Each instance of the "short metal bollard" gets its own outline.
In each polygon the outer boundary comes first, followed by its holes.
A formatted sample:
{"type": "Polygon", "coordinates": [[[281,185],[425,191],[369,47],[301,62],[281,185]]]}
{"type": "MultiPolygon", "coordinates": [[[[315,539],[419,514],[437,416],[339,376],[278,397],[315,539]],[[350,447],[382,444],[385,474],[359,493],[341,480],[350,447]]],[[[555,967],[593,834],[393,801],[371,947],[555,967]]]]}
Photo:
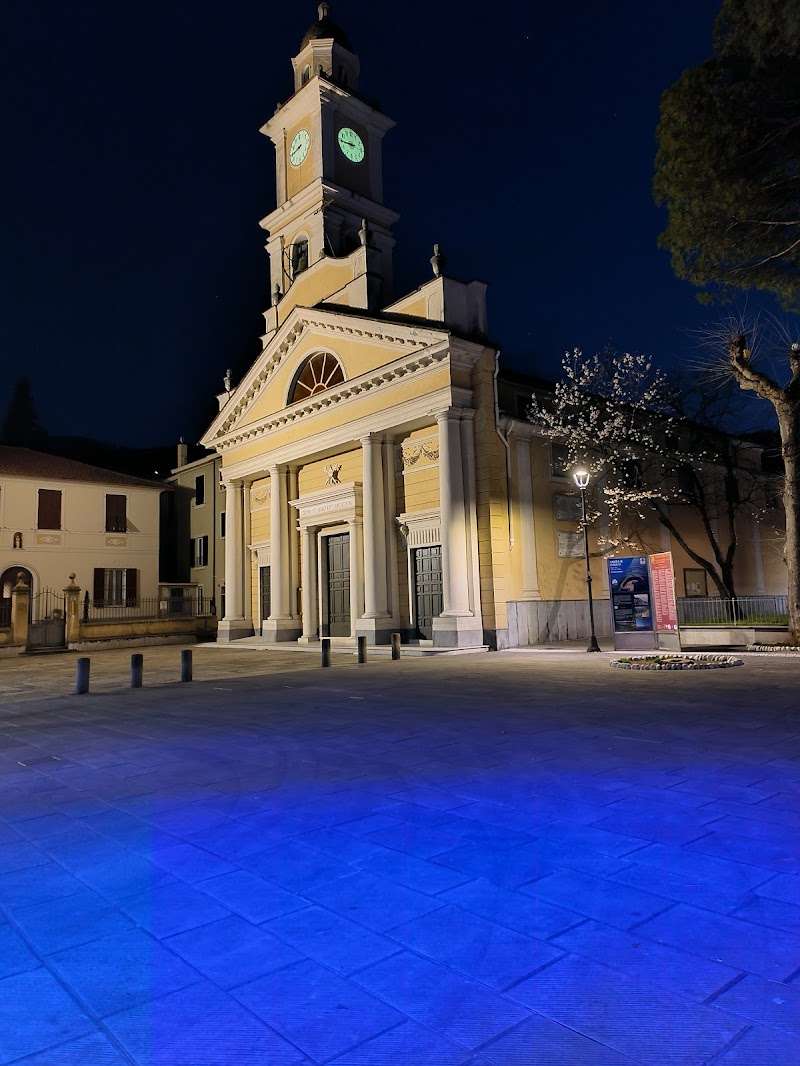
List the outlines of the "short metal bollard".
{"type": "Polygon", "coordinates": [[[392,660],[399,660],[401,656],[400,652],[401,650],[401,633],[391,633],[391,656],[392,660]]]}
{"type": "Polygon", "coordinates": [[[90,664],[90,659],[87,657],[82,657],[77,659],[76,683],[75,694],[85,694],[89,692],[90,664]]]}
{"type": "Polygon", "coordinates": [[[367,660],[367,640],[366,636],[357,636],[357,660],[359,664],[364,664],[367,660]]]}
{"type": "Polygon", "coordinates": [[[181,682],[192,682],[192,649],[186,649],[181,651],[180,656],[180,678],[181,682]]]}
{"type": "Polygon", "coordinates": [[[131,654],[131,688],[137,688],[142,687],[143,677],[143,654],[139,653],[131,654]]]}
{"type": "Polygon", "coordinates": [[[330,667],[331,663],[331,642],[330,638],[321,638],[321,663],[322,667],[330,667]]]}

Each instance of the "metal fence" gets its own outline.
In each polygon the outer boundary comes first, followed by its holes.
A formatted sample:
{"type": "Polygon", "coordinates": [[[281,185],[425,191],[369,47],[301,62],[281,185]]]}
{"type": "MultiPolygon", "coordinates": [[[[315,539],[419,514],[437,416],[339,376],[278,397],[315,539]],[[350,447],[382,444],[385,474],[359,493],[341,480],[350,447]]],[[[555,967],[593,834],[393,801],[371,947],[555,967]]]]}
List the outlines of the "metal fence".
{"type": "Polygon", "coordinates": [[[716,597],[695,597],[681,598],[677,599],[678,621],[680,625],[710,626],[715,625],[751,625],[766,624],[783,625],[788,623],[788,595],[770,596],[739,596],[735,599],[716,597]]]}
{"type": "Polygon", "coordinates": [[[87,592],[82,605],[81,618],[83,622],[96,621],[116,622],[133,620],[182,619],[205,617],[209,614],[207,602],[202,602],[196,597],[147,597],[115,605],[93,602],[87,592]]]}

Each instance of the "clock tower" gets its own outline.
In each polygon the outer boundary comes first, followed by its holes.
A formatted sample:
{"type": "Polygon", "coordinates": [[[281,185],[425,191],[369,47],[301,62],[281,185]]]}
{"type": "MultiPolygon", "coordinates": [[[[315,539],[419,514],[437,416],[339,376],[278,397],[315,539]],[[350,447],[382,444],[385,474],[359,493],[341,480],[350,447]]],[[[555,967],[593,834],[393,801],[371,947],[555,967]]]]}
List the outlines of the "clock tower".
{"type": "MultiPolygon", "coordinates": [[[[383,135],[395,124],[358,95],[359,61],[346,34],[329,15],[329,4],[320,3],[317,20],[303,36],[298,54],[293,58],[294,93],[261,129],[275,145],[277,208],[259,223],[270,234],[266,246],[270,259],[273,302],[279,301],[299,275],[325,258],[344,259],[366,242],[371,250],[369,271],[376,274],[383,305],[389,301],[391,290],[391,256],[394,243],[391,226],[399,217],[383,205],[381,154],[383,135]]],[[[330,296],[339,288],[332,271],[330,296]]]]}

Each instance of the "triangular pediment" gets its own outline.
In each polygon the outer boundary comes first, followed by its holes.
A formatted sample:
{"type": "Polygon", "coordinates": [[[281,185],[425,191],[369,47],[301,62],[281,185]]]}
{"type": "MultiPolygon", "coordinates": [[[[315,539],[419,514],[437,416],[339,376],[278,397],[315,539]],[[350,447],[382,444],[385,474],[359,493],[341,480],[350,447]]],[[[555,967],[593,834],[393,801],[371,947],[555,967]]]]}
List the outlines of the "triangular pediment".
{"type": "MultiPolygon", "coordinates": [[[[329,391],[332,395],[358,388],[361,381],[377,374],[390,373],[393,365],[433,349],[446,349],[450,335],[448,330],[386,321],[369,316],[331,310],[296,307],[271,339],[242,380],[236,387],[200,442],[209,449],[242,428],[275,416],[287,408],[288,394],[295,374],[309,356],[320,350],[334,354],[344,369],[345,381],[329,391]]],[[[325,392],[312,398],[318,403],[324,402],[325,392]]]]}

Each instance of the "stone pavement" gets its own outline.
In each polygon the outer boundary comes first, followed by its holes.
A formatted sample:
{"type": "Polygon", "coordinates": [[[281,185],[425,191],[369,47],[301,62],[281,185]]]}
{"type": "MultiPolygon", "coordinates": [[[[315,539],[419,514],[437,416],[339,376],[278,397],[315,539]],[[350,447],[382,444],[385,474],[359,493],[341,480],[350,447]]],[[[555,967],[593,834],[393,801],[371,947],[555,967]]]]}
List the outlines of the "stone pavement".
{"type": "MultiPolygon", "coordinates": [[[[0,1063],[33,1066],[682,1066],[789,1066],[800,1050],[800,720],[797,661],[748,657],[744,667],[715,672],[634,674],[608,669],[608,655],[502,653],[357,665],[343,656],[326,672],[301,655],[197,649],[193,684],[125,690],[126,653],[92,656],[99,688],[88,696],[44,697],[74,675],[74,656],[36,660],[36,686],[28,663],[0,661],[0,1063]]],[[[177,675],[177,649],[145,649],[145,680],[177,675]]]]}

